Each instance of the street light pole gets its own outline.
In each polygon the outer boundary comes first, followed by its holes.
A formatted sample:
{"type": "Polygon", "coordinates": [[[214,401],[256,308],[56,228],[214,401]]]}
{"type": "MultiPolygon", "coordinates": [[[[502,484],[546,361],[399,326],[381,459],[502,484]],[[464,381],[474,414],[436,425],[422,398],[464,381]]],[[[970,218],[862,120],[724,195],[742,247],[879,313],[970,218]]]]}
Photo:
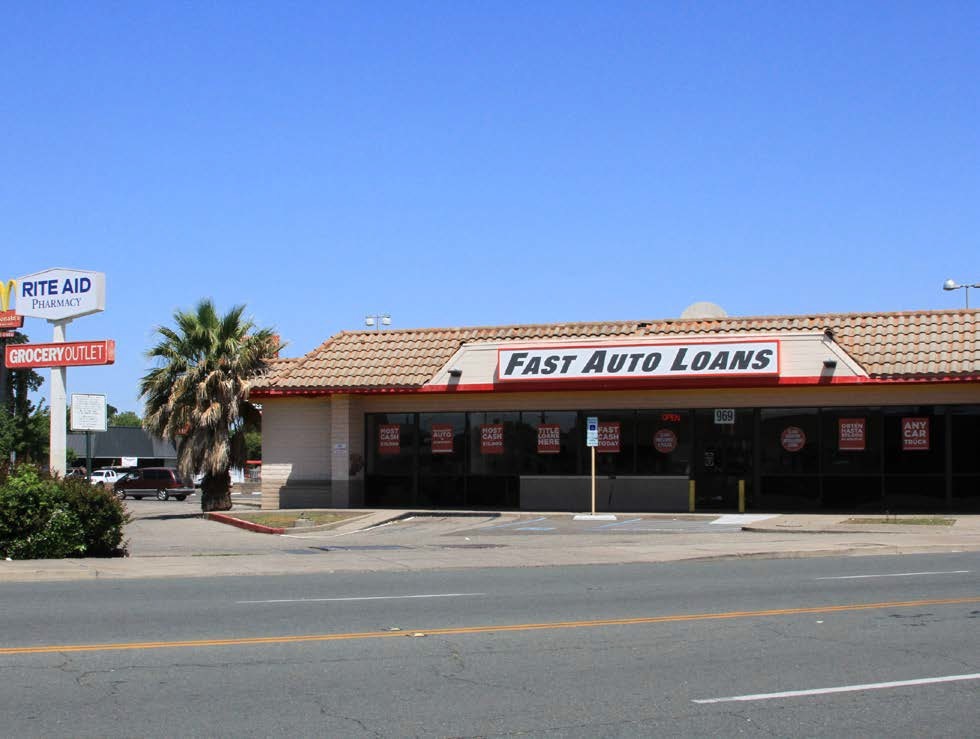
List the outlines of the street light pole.
{"type": "Polygon", "coordinates": [[[968,284],[959,284],[951,279],[947,279],[943,285],[943,290],[948,291],[959,289],[965,289],[965,305],[966,309],[969,309],[969,288],[980,288],[980,283],[968,284]]]}

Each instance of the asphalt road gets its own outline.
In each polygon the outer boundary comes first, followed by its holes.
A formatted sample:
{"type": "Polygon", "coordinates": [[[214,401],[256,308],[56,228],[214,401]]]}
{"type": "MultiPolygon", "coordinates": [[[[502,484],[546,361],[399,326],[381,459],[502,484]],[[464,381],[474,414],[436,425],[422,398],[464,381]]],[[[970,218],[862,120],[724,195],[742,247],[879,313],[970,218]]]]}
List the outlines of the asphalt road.
{"type": "Polygon", "coordinates": [[[980,556],[961,554],[389,573],[0,585],[0,715],[2,736],[709,736],[976,736],[980,679],[980,556]],[[789,691],[820,691],[800,695],[771,695],[789,691]]]}

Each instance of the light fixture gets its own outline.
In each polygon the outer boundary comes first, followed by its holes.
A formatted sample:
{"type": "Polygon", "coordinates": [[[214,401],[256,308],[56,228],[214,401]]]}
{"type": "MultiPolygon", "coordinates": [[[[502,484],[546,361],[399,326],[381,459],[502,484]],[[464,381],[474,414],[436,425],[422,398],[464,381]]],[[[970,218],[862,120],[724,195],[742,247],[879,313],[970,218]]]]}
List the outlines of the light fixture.
{"type": "Polygon", "coordinates": [[[834,369],[837,365],[837,361],[834,359],[825,359],[823,362],[823,367],[826,369],[834,369]]]}
{"type": "Polygon", "coordinates": [[[452,377],[457,378],[461,377],[462,373],[462,369],[457,367],[453,367],[448,370],[448,374],[452,377]]]}
{"type": "Polygon", "coordinates": [[[950,291],[958,289],[965,289],[965,307],[969,310],[969,288],[980,288],[980,283],[968,284],[959,284],[952,279],[947,279],[943,284],[943,291],[950,291]]]}
{"type": "Polygon", "coordinates": [[[365,318],[365,326],[369,327],[375,327],[377,331],[381,331],[385,327],[392,325],[392,320],[390,314],[386,313],[379,314],[367,315],[365,318]]]}

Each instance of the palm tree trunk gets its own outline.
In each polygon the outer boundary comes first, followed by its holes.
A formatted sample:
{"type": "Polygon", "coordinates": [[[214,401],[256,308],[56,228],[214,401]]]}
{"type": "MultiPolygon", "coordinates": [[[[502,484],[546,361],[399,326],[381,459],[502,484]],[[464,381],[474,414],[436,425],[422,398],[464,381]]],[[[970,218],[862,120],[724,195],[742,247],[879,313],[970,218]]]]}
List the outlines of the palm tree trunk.
{"type": "Polygon", "coordinates": [[[201,483],[201,507],[203,512],[216,511],[226,511],[232,508],[230,491],[231,483],[229,470],[215,475],[206,472],[201,483]]]}

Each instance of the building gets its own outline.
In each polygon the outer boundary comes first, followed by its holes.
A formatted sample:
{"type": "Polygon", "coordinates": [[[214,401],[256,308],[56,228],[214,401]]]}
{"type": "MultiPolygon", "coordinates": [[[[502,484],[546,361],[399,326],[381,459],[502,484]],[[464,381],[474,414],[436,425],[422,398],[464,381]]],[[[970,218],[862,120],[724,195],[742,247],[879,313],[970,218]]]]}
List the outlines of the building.
{"type": "MultiPolygon", "coordinates": [[[[91,433],[92,470],[110,466],[137,467],[162,466],[176,467],[177,453],[172,443],[154,437],[140,427],[109,426],[106,432],[97,432],[91,433]]],[[[78,464],[84,464],[86,459],[86,434],[82,432],[72,432],[67,435],[67,448],[73,451],[78,464]]]]}
{"type": "Polygon", "coordinates": [[[697,510],[735,509],[741,482],[749,510],[980,510],[980,310],[944,311],[757,317],[701,317],[659,320],[461,328],[340,332],[303,357],[277,360],[255,384],[251,397],[263,406],[263,507],[483,507],[534,510],[589,510],[591,451],[586,445],[585,420],[598,417],[597,509],[624,511],[686,511],[692,481],[697,510]]]}

